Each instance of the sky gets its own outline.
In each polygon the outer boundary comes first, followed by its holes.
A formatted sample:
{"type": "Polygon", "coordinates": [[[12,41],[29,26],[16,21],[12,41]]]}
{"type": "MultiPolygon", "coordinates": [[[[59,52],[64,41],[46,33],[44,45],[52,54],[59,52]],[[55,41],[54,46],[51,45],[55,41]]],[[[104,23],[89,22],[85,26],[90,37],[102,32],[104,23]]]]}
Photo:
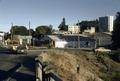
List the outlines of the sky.
{"type": "Polygon", "coordinates": [[[30,20],[31,24],[31,28],[35,29],[37,26],[44,25],[53,25],[53,28],[56,29],[61,22],[63,17],[65,17],[66,21],[66,22],[68,25],[72,25],[78,22],[79,19],[79,21],[88,20],[94,20],[99,18],[100,17],[108,15],[108,16],[111,15],[115,16],[116,14],[116,12],[120,11],[120,0],[0,0],[0,31],[4,31],[7,32],[9,31],[11,27],[11,23],[13,23],[13,25],[26,26],[28,29],[28,24],[30,20]]]}

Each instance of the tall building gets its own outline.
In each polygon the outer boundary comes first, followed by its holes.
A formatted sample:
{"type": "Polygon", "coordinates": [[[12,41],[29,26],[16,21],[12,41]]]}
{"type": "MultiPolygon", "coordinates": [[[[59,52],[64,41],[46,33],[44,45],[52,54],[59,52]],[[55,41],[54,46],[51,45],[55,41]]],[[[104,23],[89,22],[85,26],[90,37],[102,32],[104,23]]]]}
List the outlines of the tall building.
{"type": "Polygon", "coordinates": [[[72,33],[73,34],[79,34],[80,32],[80,26],[74,25],[69,25],[68,27],[68,31],[72,33]]]}
{"type": "Polygon", "coordinates": [[[103,17],[99,17],[99,32],[112,32],[113,30],[113,25],[114,17],[112,16],[107,16],[103,17]]]}

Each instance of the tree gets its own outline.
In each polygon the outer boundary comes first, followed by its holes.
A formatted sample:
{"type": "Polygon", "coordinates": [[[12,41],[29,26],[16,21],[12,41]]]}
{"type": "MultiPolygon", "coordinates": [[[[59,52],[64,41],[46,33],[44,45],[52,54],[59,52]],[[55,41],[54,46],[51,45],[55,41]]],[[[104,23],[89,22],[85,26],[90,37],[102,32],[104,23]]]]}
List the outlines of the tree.
{"type": "Polygon", "coordinates": [[[79,23],[77,23],[78,26],[79,24],[82,32],[89,27],[95,27],[97,32],[98,30],[98,20],[95,20],[91,21],[82,21],[79,23]]]}
{"type": "Polygon", "coordinates": [[[120,48],[120,12],[117,12],[115,21],[114,22],[114,26],[112,34],[112,42],[113,40],[112,45],[114,49],[119,48],[120,48]]]}
{"type": "Polygon", "coordinates": [[[6,34],[5,32],[4,39],[5,40],[12,38],[11,37],[11,35],[7,32],[6,34]]]}
{"type": "Polygon", "coordinates": [[[48,26],[39,26],[35,28],[37,29],[35,29],[37,34],[51,34],[52,32],[52,25],[48,26]]]}
{"type": "Polygon", "coordinates": [[[13,26],[10,30],[11,34],[16,35],[29,35],[29,33],[26,27],[24,26],[13,26]]]}
{"type": "Polygon", "coordinates": [[[60,25],[58,26],[59,30],[68,31],[68,25],[67,27],[65,19],[64,17],[60,25]]]}
{"type": "Polygon", "coordinates": [[[33,36],[35,33],[36,32],[32,29],[30,29],[29,31],[28,29],[29,35],[33,36]]]}

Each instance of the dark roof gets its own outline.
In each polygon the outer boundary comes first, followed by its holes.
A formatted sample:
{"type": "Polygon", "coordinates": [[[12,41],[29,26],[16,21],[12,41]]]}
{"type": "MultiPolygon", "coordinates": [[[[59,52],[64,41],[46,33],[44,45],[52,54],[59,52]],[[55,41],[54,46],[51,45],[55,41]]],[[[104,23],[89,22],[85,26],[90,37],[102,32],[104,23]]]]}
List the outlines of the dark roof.
{"type": "Polygon", "coordinates": [[[60,41],[68,41],[66,42],[75,41],[79,41],[77,40],[84,41],[95,41],[95,39],[90,37],[78,36],[80,37],[76,36],[71,35],[73,36],[65,36],[63,35],[59,36],[53,35],[50,35],[46,36],[40,40],[42,41],[45,40],[43,41],[47,40],[60,41]],[[78,38],[79,38],[79,39],[78,40],[78,38]]]}
{"type": "Polygon", "coordinates": [[[83,41],[87,40],[91,41],[95,41],[95,39],[89,37],[77,36],[62,36],[61,38],[67,41],[79,41],[77,40],[83,41]]]}

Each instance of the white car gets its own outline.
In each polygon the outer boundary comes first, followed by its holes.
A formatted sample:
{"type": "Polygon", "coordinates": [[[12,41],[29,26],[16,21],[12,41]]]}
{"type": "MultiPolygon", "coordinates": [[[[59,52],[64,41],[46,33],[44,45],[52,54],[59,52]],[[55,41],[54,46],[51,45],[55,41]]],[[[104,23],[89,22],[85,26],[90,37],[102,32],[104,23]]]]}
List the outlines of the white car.
{"type": "Polygon", "coordinates": [[[109,52],[110,54],[111,50],[109,49],[107,49],[103,47],[101,47],[96,49],[95,48],[95,52],[109,52]]]}
{"type": "Polygon", "coordinates": [[[25,46],[18,46],[17,49],[17,53],[26,54],[27,52],[27,50],[25,46]]]}

